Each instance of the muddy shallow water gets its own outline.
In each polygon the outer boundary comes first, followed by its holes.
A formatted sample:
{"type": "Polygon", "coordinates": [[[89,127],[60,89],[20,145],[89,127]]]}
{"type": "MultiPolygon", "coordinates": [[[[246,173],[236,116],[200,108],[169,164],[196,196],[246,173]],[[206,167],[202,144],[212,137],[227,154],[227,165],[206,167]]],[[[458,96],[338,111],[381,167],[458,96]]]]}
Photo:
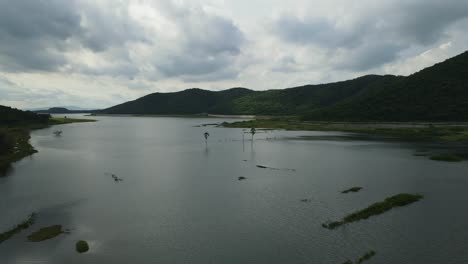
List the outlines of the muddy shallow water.
{"type": "Polygon", "coordinates": [[[440,148],[445,146],[389,141],[335,132],[258,131],[252,144],[250,134],[243,135],[242,130],[198,125],[227,121],[226,117],[214,119],[155,117],[94,117],[100,122],[72,124],[34,131],[31,140],[38,153],[15,164],[13,172],[7,177],[0,178],[0,233],[23,220],[32,212],[38,212],[37,221],[32,227],[0,245],[0,264],[19,263],[242,263],[338,263],[357,258],[367,251],[374,250],[378,253],[369,263],[454,264],[468,263],[468,211],[464,209],[468,201],[468,162],[452,163],[439,162],[413,155],[417,149],[440,148]],[[323,222],[336,219],[390,196],[403,192],[424,194],[425,198],[415,204],[333,230],[320,227],[323,222]],[[56,224],[62,225],[72,232],[41,243],[28,242],[26,237],[38,228],[56,224]],[[90,251],[85,254],[75,253],[75,243],[79,240],[89,241],[90,251]],[[341,191],[354,186],[364,187],[359,193],[342,194],[341,191]],[[56,128],[64,131],[60,138],[51,134],[56,128]],[[206,145],[203,135],[205,131],[211,133],[206,145]]]}

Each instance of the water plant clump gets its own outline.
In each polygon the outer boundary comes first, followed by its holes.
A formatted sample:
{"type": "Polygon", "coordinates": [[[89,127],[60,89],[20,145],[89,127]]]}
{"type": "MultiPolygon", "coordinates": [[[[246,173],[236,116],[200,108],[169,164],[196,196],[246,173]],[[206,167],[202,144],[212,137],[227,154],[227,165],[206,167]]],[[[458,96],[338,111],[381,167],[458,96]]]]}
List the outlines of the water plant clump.
{"type": "Polygon", "coordinates": [[[366,252],[365,254],[355,261],[354,262],[350,260],[345,261],[343,264],[360,264],[370,259],[376,255],[376,252],[373,250],[366,252]]]}
{"type": "Polygon", "coordinates": [[[51,239],[63,233],[65,233],[62,229],[62,225],[55,225],[43,228],[42,228],[28,236],[28,240],[32,242],[40,242],[46,240],[51,239]]]}
{"type": "Polygon", "coordinates": [[[335,221],[324,223],[323,222],[322,227],[329,229],[334,229],[345,224],[362,220],[368,218],[372,216],[381,214],[390,210],[395,207],[400,207],[405,206],[418,201],[424,197],[418,194],[407,194],[403,193],[385,199],[384,201],[375,203],[366,208],[362,210],[357,211],[348,215],[339,221],[335,221]]]}
{"type": "Polygon", "coordinates": [[[457,155],[451,154],[440,154],[438,155],[434,155],[429,158],[432,160],[438,161],[455,162],[459,162],[463,161],[463,158],[457,155]]]}
{"type": "Polygon", "coordinates": [[[352,192],[354,192],[352,193],[358,192],[364,188],[360,187],[353,187],[351,188],[350,188],[341,192],[341,193],[346,194],[352,192]]]}
{"type": "Polygon", "coordinates": [[[0,244],[5,241],[9,239],[14,235],[20,232],[25,229],[29,228],[30,226],[34,224],[36,216],[35,212],[34,214],[33,212],[28,218],[19,224],[15,227],[5,232],[1,233],[0,234],[0,244]]]}
{"type": "Polygon", "coordinates": [[[81,240],[76,243],[76,251],[80,253],[84,253],[88,251],[89,250],[89,246],[87,242],[83,240],[81,240]]]}

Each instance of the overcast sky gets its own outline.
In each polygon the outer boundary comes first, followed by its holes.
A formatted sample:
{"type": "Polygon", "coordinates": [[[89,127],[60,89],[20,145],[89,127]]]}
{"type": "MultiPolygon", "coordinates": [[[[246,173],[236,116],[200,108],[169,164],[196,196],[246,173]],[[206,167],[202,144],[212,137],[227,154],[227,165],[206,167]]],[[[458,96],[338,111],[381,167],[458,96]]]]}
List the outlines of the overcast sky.
{"type": "Polygon", "coordinates": [[[153,0],[0,0],[0,104],[22,108],[73,105],[89,108],[104,108],[154,92],[172,92],[194,87],[212,90],[219,90],[235,87],[245,87],[257,90],[274,89],[344,80],[371,73],[407,75],[468,50],[468,0],[287,0],[193,0],[187,1],[153,0]]]}

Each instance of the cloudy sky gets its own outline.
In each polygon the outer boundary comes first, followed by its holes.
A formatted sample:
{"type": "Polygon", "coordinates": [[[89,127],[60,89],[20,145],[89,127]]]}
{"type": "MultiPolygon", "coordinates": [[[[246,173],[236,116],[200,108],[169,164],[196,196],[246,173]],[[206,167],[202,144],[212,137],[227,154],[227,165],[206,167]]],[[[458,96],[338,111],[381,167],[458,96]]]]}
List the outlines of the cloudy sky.
{"type": "Polygon", "coordinates": [[[315,84],[349,79],[369,73],[407,75],[460,53],[468,49],[468,1],[462,0],[248,0],[192,0],[188,1],[164,0],[0,0],[0,104],[23,108],[72,105],[88,108],[101,108],[137,98],[148,93],[177,91],[194,87],[212,90],[220,90],[232,87],[245,87],[257,90],[276,89],[306,84],[315,84]]]}

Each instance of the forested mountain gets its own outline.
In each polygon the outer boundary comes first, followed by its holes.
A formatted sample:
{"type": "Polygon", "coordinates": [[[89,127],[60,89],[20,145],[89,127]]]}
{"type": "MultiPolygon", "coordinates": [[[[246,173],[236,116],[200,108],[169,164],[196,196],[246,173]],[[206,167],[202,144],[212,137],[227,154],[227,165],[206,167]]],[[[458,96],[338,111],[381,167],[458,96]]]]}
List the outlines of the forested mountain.
{"type": "Polygon", "coordinates": [[[32,124],[41,123],[47,123],[48,119],[49,119],[50,115],[42,115],[29,111],[24,111],[5,106],[0,105],[0,127],[16,126],[32,124]]]}
{"type": "Polygon", "coordinates": [[[379,83],[378,86],[330,106],[312,111],[303,118],[309,120],[335,120],[358,121],[364,120],[387,121],[406,121],[410,120],[435,121],[468,121],[468,51],[458,56],[428,68],[395,82],[379,83]]]}
{"type": "Polygon", "coordinates": [[[109,114],[199,114],[203,113],[216,114],[289,115],[301,116],[306,120],[361,121],[468,121],[468,52],[465,53],[406,77],[387,75],[383,76],[375,75],[369,75],[351,80],[327,84],[309,85],[279,90],[255,91],[243,88],[237,88],[216,92],[198,89],[189,89],[184,91],[172,93],[156,93],[100,111],[109,114]]]}

